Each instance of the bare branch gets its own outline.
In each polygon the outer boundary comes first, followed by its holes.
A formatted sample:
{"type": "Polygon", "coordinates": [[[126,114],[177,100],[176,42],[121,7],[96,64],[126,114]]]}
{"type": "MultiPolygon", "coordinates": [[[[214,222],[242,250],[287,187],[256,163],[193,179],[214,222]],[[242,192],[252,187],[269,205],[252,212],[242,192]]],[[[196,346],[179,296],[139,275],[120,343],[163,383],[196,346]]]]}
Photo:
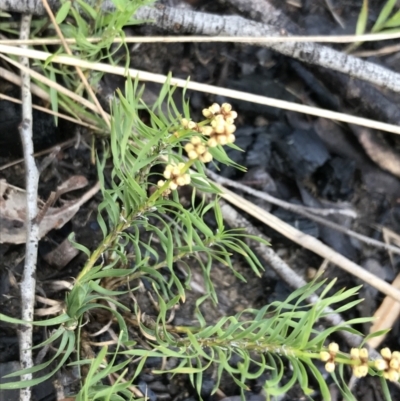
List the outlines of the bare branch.
{"type": "MultiPolygon", "coordinates": [[[[33,321],[34,301],[36,280],[35,279],[38,247],[39,229],[36,219],[38,212],[37,200],[38,184],[38,171],[35,162],[32,135],[32,103],[30,85],[30,76],[25,72],[21,71],[22,116],[23,120],[20,126],[20,132],[24,155],[26,175],[26,188],[27,200],[26,219],[27,235],[24,272],[20,287],[21,289],[21,300],[22,320],[27,321],[33,321]]],[[[21,327],[19,334],[20,356],[21,367],[24,369],[33,367],[32,350],[32,325],[26,325],[21,327]]],[[[21,21],[20,39],[25,39],[29,38],[31,15],[23,15],[21,21]]],[[[20,401],[31,401],[31,388],[28,387],[20,390],[20,401]]],[[[26,57],[20,57],[20,63],[29,68],[29,59],[26,57]]],[[[21,381],[27,381],[32,379],[32,374],[26,374],[21,377],[21,381]]]]}
{"type": "MultiPolygon", "coordinates": [[[[255,250],[262,259],[271,266],[271,267],[287,284],[293,288],[300,288],[307,284],[305,280],[301,277],[276,254],[272,248],[248,236],[244,236],[244,240],[251,248],[255,250]]],[[[231,206],[224,201],[220,201],[222,214],[224,219],[231,227],[238,228],[244,228],[249,235],[266,240],[268,239],[245,218],[240,214],[231,206]]],[[[340,315],[336,313],[330,308],[326,308],[325,311],[327,314],[324,319],[330,326],[337,326],[345,323],[340,315]]],[[[341,331],[339,333],[351,347],[359,347],[362,340],[361,336],[349,332],[341,331]]],[[[319,299],[317,295],[313,294],[307,300],[314,305],[319,299]]]]}
{"type": "MultiPolygon", "coordinates": [[[[256,22],[237,16],[222,16],[183,9],[174,8],[158,5],[154,7],[143,6],[139,9],[135,16],[139,20],[150,21],[159,28],[172,32],[179,33],[183,32],[200,35],[223,36],[282,36],[283,32],[285,37],[287,33],[274,26],[256,22]]],[[[313,43],[298,43],[288,42],[286,43],[258,43],[258,45],[268,47],[287,56],[312,64],[327,68],[347,74],[352,77],[364,80],[396,92],[400,92],[400,75],[376,64],[359,59],[355,57],[333,49],[313,43]]],[[[40,0],[0,0],[0,9],[7,11],[31,12],[35,14],[44,15],[43,5],[40,0]]],[[[112,1],[106,0],[102,2],[102,10],[109,11],[115,9],[112,1]]],[[[58,9],[60,2],[53,0],[48,3],[52,9],[58,9]]],[[[263,14],[268,14],[264,9],[263,14]]]]}

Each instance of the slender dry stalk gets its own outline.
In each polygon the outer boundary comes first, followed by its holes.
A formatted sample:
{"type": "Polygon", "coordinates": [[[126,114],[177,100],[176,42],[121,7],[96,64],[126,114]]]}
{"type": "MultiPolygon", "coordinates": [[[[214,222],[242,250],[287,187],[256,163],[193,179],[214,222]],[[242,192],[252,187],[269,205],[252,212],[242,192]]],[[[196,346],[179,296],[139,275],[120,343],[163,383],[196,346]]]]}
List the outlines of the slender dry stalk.
{"type": "MultiPolygon", "coordinates": [[[[260,242],[255,240],[247,236],[243,239],[251,248],[255,250],[260,257],[290,286],[297,289],[307,285],[306,281],[301,277],[275,253],[273,249],[260,242]]],[[[266,237],[245,218],[231,206],[225,202],[221,200],[221,211],[224,219],[232,228],[244,228],[247,234],[268,241],[266,237]]],[[[324,320],[331,326],[336,326],[344,323],[342,317],[330,308],[326,308],[325,312],[328,313],[324,320]]],[[[361,336],[341,330],[340,334],[345,340],[350,347],[359,347],[362,340],[361,336]]],[[[319,298],[315,293],[307,299],[312,304],[318,303],[319,298]]]]}
{"type": "Polygon", "coordinates": [[[224,199],[275,230],[290,240],[328,260],[345,271],[357,277],[377,289],[381,292],[400,302],[400,291],[385,281],[367,271],[357,264],[353,262],[312,236],[305,234],[247,200],[216,183],[221,192],[221,197],[224,199]]]}
{"type": "MultiPolygon", "coordinates": [[[[190,89],[210,94],[213,94],[246,101],[298,112],[339,121],[363,126],[383,131],[400,134],[400,126],[389,124],[350,115],[351,114],[340,113],[272,98],[214,86],[176,78],[171,78],[170,83],[178,87],[190,89]]],[[[78,65],[82,68],[123,76],[137,77],[141,80],[164,84],[167,79],[166,75],[150,73],[134,69],[127,69],[123,67],[113,66],[102,63],[94,63],[79,59],[65,56],[55,56],[49,53],[41,51],[31,50],[22,51],[19,47],[0,45],[0,53],[16,55],[18,56],[23,54],[31,58],[42,60],[47,60],[51,56],[51,62],[55,62],[73,66],[78,65]]],[[[91,103],[92,110],[95,106],[91,103]]],[[[16,62],[9,61],[11,64],[16,62]]],[[[5,57],[0,54],[0,57],[5,57]]]]}
{"type": "MultiPolygon", "coordinates": [[[[281,32],[281,28],[235,16],[222,16],[199,12],[181,8],[176,8],[159,5],[154,7],[144,6],[139,9],[135,15],[136,20],[148,21],[162,29],[172,32],[189,32],[197,35],[242,37],[247,36],[259,37],[282,36],[287,36],[287,32],[281,32]]],[[[267,46],[276,51],[287,56],[312,64],[327,68],[350,75],[351,77],[361,79],[396,92],[400,92],[400,74],[396,73],[376,64],[362,60],[331,48],[313,43],[288,42],[284,43],[257,43],[261,46],[267,46]]],[[[5,11],[30,12],[39,15],[46,14],[41,0],[0,0],[0,9],[5,11]]],[[[264,9],[260,12],[273,23],[272,16],[278,21],[284,17],[267,2],[264,2],[264,9]],[[270,13],[265,10],[268,5],[270,13]]],[[[115,10],[113,2],[109,0],[104,0],[101,4],[102,10],[107,12],[115,10]]],[[[60,2],[56,0],[49,0],[50,9],[57,10],[60,6],[60,2]]],[[[282,28],[290,30],[288,26],[282,28]]]]}
{"type": "MultiPolygon", "coordinates": [[[[276,205],[284,209],[303,216],[322,225],[326,226],[332,229],[354,238],[371,246],[374,246],[378,248],[387,250],[400,255],[400,248],[396,246],[382,242],[358,233],[330,220],[327,220],[315,214],[317,212],[323,211],[325,209],[316,209],[308,208],[286,202],[276,198],[264,192],[256,190],[240,183],[220,176],[210,170],[207,170],[207,175],[219,184],[238,189],[253,196],[264,200],[269,203],[276,205]]],[[[340,209],[336,209],[336,213],[340,213],[340,209]]]]}
{"type": "MultiPolygon", "coordinates": [[[[21,70],[21,78],[22,84],[21,88],[22,106],[22,122],[20,126],[20,132],[23,149],[25,163],[27,204],[26,213],[26,226],[27,230],[26,237],[26,247],[24,271],[22,280],[20,285],[22,320],[28,322],[33,321],[35,290],[36,282],[35,278],[39,237],[39,226],[36,220],[38,212],[37,199],[39,174],[35,163],[32,134],[32,101],[30,87],[30,75],[21,70]]],[[[32,349],[32,325],[27,324],[19,330],[20,362],[23,369],[31,368],[33,366],[32,349]]],[[[23,15],[21,20],[20,39],[25,39],[29,37],[31,19],[31,15],[23,15]]],[[[31,387],[27,387],[20,390],[20,401],[31,401],[31,387]]],[[[29,58],[21,56],[20,63],[25,66],[29,67],[29,58]]],[[[32,379],[31,373],[20,376],[22,381],[28,381],[32,379]]]]}
{"type": "MultiPolygon", "coordinates": [[[[83,73],[79,66],[75,66],[76,71],[83,84],[94,103],[96,107],[98,112],[102,117],[109,128],[111,125],[110,120],[110,116],[104,111],[97,98],[85,75],[83,73]]],[[[59,37],[65,50],[69,56],[73,56],[73,54],[67,43],[65,41],[64,35],[63,35],[59,26],[58,25],[54,15],[49,5],[47,0],[42,0],[43,5],[59,37]]]]}
{"type": "MultiPolygon", "coordinates": [[[[113,39],[112,43],[118,44],[119,43],[213,43],[217,42],[236,43],[276,43],[299,42],[328,43],[352,43],[358,41],[369,42],[391,40],[400,38],[400,33],[380,33],[360,35],[338,35],[326,36],[322,35],[296,36],[273,36],[265,37],[243,36],[231,37],[233,36],[150,36],[142,37],[134,36],[118,37],[113,39]]],[[[76,44],[78,40],[71,38],[64,38],[64,40],[53,38],[36,38],[23,40],[19,39],[0,39],[0,44],[15,46],[22,45],[22,44],[32,46],[39,45],[76,44]]],[[[104,39],[100,37],[89,37],[85,39],[90,43],[98,43],[104,39]]]]}
{"type": "MultiPolygon", "coordinates": [[[[94,131],[102,131],[99,127],[92,125],[69,116],[62,113],[56,112],[53,111],[44,107],[33,104],[32,108],[54,116],[56,116],[65,120],[72,122],[76,124],[90,129],[94,131]]],[[[20,100],[6,95],[0,94],[0,99],[6,100],[15,103],[22,104],[22,101],[20,100]]]]}

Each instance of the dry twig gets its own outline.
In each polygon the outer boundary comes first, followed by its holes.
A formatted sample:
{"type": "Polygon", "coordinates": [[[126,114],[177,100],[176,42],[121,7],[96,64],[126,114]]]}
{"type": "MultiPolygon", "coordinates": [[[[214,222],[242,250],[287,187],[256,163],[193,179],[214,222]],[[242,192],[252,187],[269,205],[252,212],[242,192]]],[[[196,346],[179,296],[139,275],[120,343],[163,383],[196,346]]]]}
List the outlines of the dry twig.
{"type": "Polygon", "coordinates": [[[378,277],[370,273],[358,265],[332,249],[317,239],[309,235],[305,234],[247,200],[216,183],[214,184],[219,187],[221,193],[221,197],[260,221],[269,226],[287,238],[319,255],[323,258],[328,260],[347,272],[359,278],[385,294],[400,302],[400,291],[378,277]]]}
{"type": "MultiPolygon", "coordinates": [[[[261,36],[287,36],[285,31],[283,35],[280,28],[262,23],[258,23],[238,16],[221,16],[193,11],[181,8],[175,8],[159,5],[154,7],[145,6],[140,8],[135,16],[139,20],[150,21],[160,28],[173,32],[181,31],[199,35],[220,36],[251,36],[256,37],[261,36]]],[[[339,51],[313,43],[289,43],[273,43],[259,45],[269,47],[278,52],[305,62],[327,68],[347,74],[352,77],[364,80],[396,92],[400,92],[400,74],[391,71],[376,64],[365,61],[339,51]]],[[[45,11],[41,0],[0,0],[0,9],[5,11],[30,12],[39,15],[43,15],[45,11]]],[[[272,14],[273,7],[269,5],[270,13],[262,9],[262,14],[271,20],[273,14],[282,28],[282,14],[277,10],[272,14]]],[[[116,8],[110,0],[104,0],[102,4],[103,11],[110,11],[116,8]]],[[[59,1],[53,0],[48,2],[52,10],[57,9],[60,5],[59,1]]],[[[284,28],[290,28],[289,21],[284,28]]],[[[270,3],[265,2],[265,8],[270,3]]]]}
{"type": "MultiPolygon", "coordinates": [[[[21,295],[21,300],[22,320],[28,322],[33,321],[35,290],[36,280],[35,280],[39,234],[39,226],[36,220],[38,212],[37,202],[38,184],[39,176],[34,157],[32,134],[32,102],[30,88],[30,75],[21,70],[22,120],[20,127],[20,132],[24,155],[26,179],[26,193],[27,197],[26,224],[26,249],[24,271],[22,280],[20,285],[21,295]]],[[[22,369],[31,368],[33,365],[32,352],[32,325],[27,324],[20,329],[19,334],[20,360],[22,369]]],[[[22,15],[20,36],[23,40],[29,36],[31,19],[31,15],[22,15]]],[[[20,390],[20,401],[31,401],[31,387],[27,387],[20,390]]],[[[22,65],[29,67],[29,59],[21,56],[20,61],[22,65]]],[[[21,381],[28,381],[32,379],[32,374],[28,373],[21,377],[21,381]]]]}
{"type": "MultiPolygon", "coordinates": [[[[124,43],[214,43],[218,42],[235,43],[248,43],[252,44],[261,43],[313,42],[316,43],[352,43],[356,41],[369,42],[391,40],[400,38],[400,33],[395,32],[393,33],[382,33],[358,35],[337,35],[327,36],[329,35],[281,36],[258,37],[250,36],[208,36],[204,35],[200,36],[147,36],[143,37],[135,36],[117,37],[112,40],[113,44],[124,43]]],[[[0,39],[0,44],[12,46],[27,45],[31,46],[48,45],[55,45],[64,43],[71,44],[76,44],[77,40],[73,38],[66,38],[62,41],[56,38],[35,38],[26,40],[16,39],[0,39]]],[[[85,39],[90,43],[98,43],[102,41],[103,37],[89,37],[85,39]]]]}
{"type": "MultiPolygon", "coordinates": [[[[170,84],[179,87],[198,91],[210,94],[214,94],[232,98],[298,112],[363,126],[397,134],[400,134],[400,127],[396,125],[384,123],[368,119],[322,109],[281,100],[234,90],[222,88],[214,86],[176,78],[170,78],[170,84]]],[[[83,68],[124,76],[128,75],[133,78],[137,77],[141,80],[164,84],[167,78],[166,75],[150,73],[134,69],[127,69],[124,67],[113,66],[102,63],[94,63],[65,56],[56,56],[46,52],[33,50],[22,51],[19,47],[0,45],[0,53],[19,55],[25,55],[28,57],[43,60],[49,59],[53,62],[73,66],[78,65],[83,68]]],[[[92,109],[96,106],[88,102],[92,109]]],[[[17,64],[13,61],[7,58],[10,63],[17,64]]],[[[33,70],[30,75],[34,76],[36,74],[33,70]]],[[[6,57],[0,54],[0,57],[4,58],[6,57]]],[[[46,77],[42,77],[43,82],[46,77]]]]}
{"type": "MultiPolygon", "coordinates": [[[[304,207],[280,200],[264,192],[259,191],[237,182],[220,176],[212,171],[207,170],[207,175],[219,184],[233,187],[258,198],[292,212],[303,216],[318,223],[349,236],[357,239],[367,244],[378,248],[387,250],[400,255],[400,248],[396,246],[382,242],[358,233],[332,221],[328,220],[316,215],[316,212],[320,214],[325,209],[315,209],[304,207]]],[[[340,213],[341,209],[336,209],[336,213],[340,213]]]]}
{"type": "MultiPolygon", "coordinates": [[[[111,125],[110,120],[110,116],[104,111],[97,98],[85,75],[83,73],[79,66],[75,66],[77,73],[88,93],[92,99],[96,107],[98,112],[102,117],[109,128],[111,125]]],[[[43,5],[49,17],[53,24],[53,26],[57,33],[62,43],[65,50],[69,56],[73,56],[72,52],[67,44],[59,26],[58,25],[54,15],[49,5],[47,0],[42,0],[43,5]]]]}
{"type": "MultiPolygon", "coordinates": [[[[247,236],[243,239],[251,248],[255,250],[262,259],[271,266],[274,271],[290,286],[297,289],[302,287],[308,283],[294,271],[273,251],[273,249],[260,242],[255,240],[247,236]]],[[[245,218],[241,215],[232,207],[225,202],[221,200],[221,209],[224,220],[232,227],[237,228],[244,228],[249,235],[266,240],[268,239],[245,218]]],[[[340,325],[344,323],[342,317],[330,308],[326,308],[327,315],[325,319],[329,325],[334,326],[340,325]]],[[[363,339],[359,336],[349,332],[341,331],[340,334],[351,347],[358,347],[363,339]]],[[[317,295],[313,294],[307,300],[314,305],[319,299],[317,295]]]]}

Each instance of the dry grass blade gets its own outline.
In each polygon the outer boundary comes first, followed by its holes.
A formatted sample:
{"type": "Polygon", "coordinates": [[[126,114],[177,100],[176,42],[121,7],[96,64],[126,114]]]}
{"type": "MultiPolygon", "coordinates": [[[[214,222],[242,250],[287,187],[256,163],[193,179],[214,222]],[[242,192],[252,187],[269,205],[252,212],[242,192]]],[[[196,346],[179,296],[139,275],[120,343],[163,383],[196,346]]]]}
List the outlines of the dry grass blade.
{"type": "MultiPolygon", "coordinates": [[[[106,113],[105,113],[96,96],[86,77],[81,70],[79,66],[75,66],[77,73],[88,93],[92,99],[97,108],[98,112],[102,117],[109,128],[110,128],[110,116],[106,113]]],[[[68,45],[65,41],[65,39],[50,7],[47,0],[42,0],[43,5],[47,12],[49,17],[52,22],[53,26],[57,33],[65,50],[69,56],[73,55],[68,45]]]]}
{"type": "MultiPolygon", "coordinates": [[[[296,289],[303,287],[308,283],[301,277],[276,254],[272,247],[268,247],[264,243],[257,241],[250,237],[246,237],[245,240],[248,245],[257,252],[287,284],[296,289]]],[[[224,201],[221,201],[221,211],[225,221],[232,227],[237,228],[244,228],[249,235],[258,238],[267,239],[262,233],[232,207],[224,201]]],[[[358,347],[363,339],[359,335],[341,330],[340,334],[351,347],[358,347]]],[[[327,314],[325,319],[330,326],[336,326],[342,324],[343,320],[340,314],[335,313],[330,307],[325,309],[327,314]]],[[[316,294],[312,294],[307,300],[312,304],[317,303],[319,299],[316,294]]]]}
{"type": "Polygon", "coordinates": [[[36,79],[51,88],[53,88],[59,92],[62,93],[83,106],[96,113],[98,111],[96,106],[92,103],[84,98],[67,89],[61,85],[55,82],[40,74],[32,69],[24,67],[24,66],[8,57],[1,54],[0,53],[0,57],[6,61],[10,64],[27,73],[32,77],[36,79]]]}
{"type": "MultiPolygon", "coordinates": [[[[162,36],[140,37],[136,36],[132,37],[118,38],[114,38],[113,43],[210,43],[220,42],[235,43],[272,43],[295,42],[333,43],[351,43],[359,41],[367,42],[391,40],[400,38],[400,33],[374,33],[376,34],[353,35],[341,35],[323,36],[319,35],[301,36],[271,36],[267,37],[239,36],[234,37],[230,36],[162,36]]],[[[38,38],[25,40],[17,39],[0,39],[0,44],[15,46],[22,45],[28,45],[32,46],[39,45],[55,45],[64,43],[69,44],[77,44],[76,39],[66,38],[62,41],[61,39],[53,38],[38,38]]],[[[91,43],[97,43],[104,39],[100,37],[90,37],[85,39],[91,43]]]]}
{"type": "MultiPolygon", "coordinates": [[[[373,333],[382,330],[391,329],[400,315],[400,303],[386,296],[382,303],[376,311],[374,315],[375,321],[371,327],[369,332],[373,333]]],[[[400,247],[400,236],[391,230],[390,230],[383,226],[382,231],[385,242],[389,244],[393,243],[400,247]]],[[[386,335],[372,338],[368,341],[369,346],[375,347],[379,346],[381,342],[385,339],[386,335]]],[[[400,289],[400,274],[398,274],[392,284],[395,288],[400,289]]],[[[389,251],[390,258],[393,266],[394,264],[392,252],[389,251]]]]}
{"type": "MultiPolygon", "coordinates": [[[[396,134],[400,134],[400,127],[390,124],[383,123],[368,119],[322,109],[267,97],[252,94],[234,90],[222,88],[216,86],[187,81],[182,79],[170,78],[171,85],[179,87],[227,97],[284,109],[330,119],[347,123],[359,125],[396,134]]],[[[67,56],[54,56],[49,53],[35,50],[28,50],[22,53],[21,48],[2,45],[0,45],[0,53],[19,55],[23,54],[29,57],[41,60],[47,60],[51,55],[51,61],[73,66],[78,65],[83,68],[124,76],[128,75],[133,78],[137,77],[141,80],[164,84],[167,78],[165,75],[150,73],[134,69],[127,69],[123,67],[113,66],[102,63],[94,63],[67,56]]],[[[96,106],[91,104],[92,108],[96,106]]]]}
{"type": "MultiPolygon", "coordinates": [[[[14,84],[14,85],[21,86],[21,78],[17,75],[10,71],[2,67],[0,67],[0,77],[14,84]]],[[[31,84],[31,90],[32,94],[33,94],[44,100],[48,102],[50,102],[50,97],[48,93],[38,86],[32,83],[31,84]]],[[[1,95],[4,96],[6,95],[1,95]]]]}
{"type": "MultiPolygon", "coordinates": [[[[98,127],[93,125],[76,119],[67,115],[63,114],[64,113],[54,112],[54,111],[41,106],[35,105],[33,103],[32,108],[54,116],[58,116],[58,117],[84,127],[89,128],[92,130],[97,131],[103,131],[98,127]]],[[[0,94],[0,99],[6,100],[15,103],[19,104],[23,103],[20,100],[6,95],[0,94]]],[[[0,170],[2,169],[1,167],[0,170]]]]}
{"type": "Polygon", "coordinates": [[[358,265],[332,249],[317,239],[298,230],[240,196],[215,183],[221,191],[221,197],[275,230],[289,239],[296,243],[328,260],[342,269],[374,287],[383,293],[400,302],[400,291],[383,280],[368,272],[358,265]]]}
{"type": "MultiPolygon", "coordinates": [[[[219,184],[231,187],[236,188],[257,198],[262,199],[269,203],[276,205],[284,209],[303,216],[320,224],[331,228],[332,229],[359,240],[369,245],[395,253],[400,255],[400,248],[374,239],[358,233],[330,220],[327,220],[315,214],[317,213],[322,214],[324,209],[313,209],[289,203],[273,197],[267,193],[259,191],[237,182],[220,176],[208,169],[206,174],[219,184]]],[[[349,214],[353,211],[348,210],[346,214],[354,218],[356,217],[355,213],[349,214]]],[[[340,213],[341,209],[337,209],[335,213],[340,213]]]]}
{"type": "MultiPolygon", "coordinates": [[[[51,153],[57,146],[61,149],[66,147],[71,146],[76,142],[76,137],[72,139],[68,140],[50,148],[37,152],[33,154],[34,157],[38,157],[47,154],[51,153]]],[[[4,170],[10,167],[23,162],[25,160],[22,158],[15,160],[4,165],[0,166],[0,171],[4,170]]]]}
{"type": "MultiPolygon", "coordinates": [[[[400,314],[400,302],[397,301],[388,296],[387,296],[379,307],[374,314],[374,318],[376,319],[370,329],[370,333],[374,333],[381,330],[391,329],[398,318],[400,314]]],[[[377,337],[374,337],[368,340],[369,345],[374,348],[378,347],[382,342],[385,339],[386,335],[382,335],[377,337]]],[[[400,290],[400,274],[398,274],[392,284],[393,287],[400,290]]]]}

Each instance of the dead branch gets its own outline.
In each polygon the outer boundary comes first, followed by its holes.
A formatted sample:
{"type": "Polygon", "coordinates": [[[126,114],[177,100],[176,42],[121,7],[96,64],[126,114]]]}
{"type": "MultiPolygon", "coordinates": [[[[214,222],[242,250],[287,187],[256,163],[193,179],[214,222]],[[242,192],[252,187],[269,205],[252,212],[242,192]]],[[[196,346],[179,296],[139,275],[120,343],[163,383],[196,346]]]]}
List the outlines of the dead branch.
{"type": "MultiPolygon", "coordinates": [[[[150,21],[159,28],[176,33],[185,32],[200,35],[223,36],[282,36],[282,32],[278,28],[265,24],[256,22],[237,16],[221,16],[184,9],[167,7],[160,5],[153,7],[144,6],[139,9],[135,16],[139,20],[150,21]]],[[[396,92],[400,92],[400,75],[376,64],[368,62],[324,46],[313,43],[302,43],[288,42],[286,43],[278,43],[258,44],[261,46],[265,46],[285,55],[307,63],[317,65],[347,74],[352,77],[364,80],[396,92]]],[[[41,0],[0,0],[0,9],[7,11],[26,12],[28,11],[38,15],[44,15],[44,10],[41,0]]],[[[107,0],[102,3],[103,10],[108,11],[113,10],[114,6],[111,1],[107,0]]],[[[53,0],[48,3],[54,10],[59,6],[59,1],[53,0]]]]}
{"type": "Polygon", "coordinates": [[[305,234],[268,212],[255,205],[246,199],[215,183],[219,188],[221,192],[221,197],[275,230],[290,240],[328,260],[345,271],[359,278],[385,294],[400,302],[400,290],[395,288],[385,281],[367,271],[357,264],[342,255],[312,236],[305,234]]]}
{"type": "MultiPolygon", "coordinates": [[[[20,126],[20,132],[23,149],[25,163],[26,183],[26,201],[27,205],[26,214],[26,247],[24,271],[22,280],[20,285],[21,293],[21,302],[22,320],[29,322],[33,320],[36,280],[35,280],[39,234],[39,226],[36,220],[38,212],[37,204],[39,175],[35,162],[32,135],[32,102],[30,86],[30,75],[21,70],[21,78],[22,116],[23,120],[20,126]]],[[[22,369],[33,368],[32,349],[32,336],[33,330],[32,325],[26,324],[19,332],[20,360],[22,369]]],[[[31,15],[23,15],[21,21],[20,37],[23,39],[29,38],[31,15]]],[[[20,390],[20,401],[31,401],[31,387],[27,387],[20,390]]],[[[20,63],[25,66],[29,67],[29,59],[26,57],[20,57],[20,63]]],[[[29,373],[21,376],[21,381],[28,381],[32,379],[32,374],[29,373]]]]}

